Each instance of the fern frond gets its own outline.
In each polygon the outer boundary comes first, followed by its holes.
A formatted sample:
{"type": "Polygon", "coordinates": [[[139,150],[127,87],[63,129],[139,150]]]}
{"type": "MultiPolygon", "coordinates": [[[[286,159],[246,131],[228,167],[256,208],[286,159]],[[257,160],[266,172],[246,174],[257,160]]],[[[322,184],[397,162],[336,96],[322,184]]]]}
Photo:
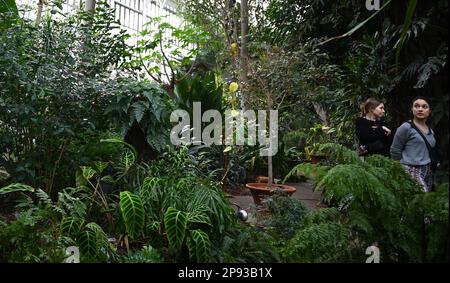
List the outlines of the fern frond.
{"type": "Polygon", "coordinates": [[[321,145],[319,150],[327,155],[328,160],[337,164],[352,164],[361,165],[362,161],[359,157],[356,151],[348,149],[342,145],[333,143],[328,143],[321,145]]]}
{"type": "Polygon", "coordinates": [[[339,262],[342,258],[346,258],[349,250],[349,245],[351,237],[351,231],[347,226],[334,223],[322,223],[320,224],[313,225],[299,231],[288,243],[282,251],[282,253],[288,262],[306,262],[310,263],[327,262],[339,262]]]}
{"type": "Polygon", "coordinates": [[[343,200],[348,200],[348,195],[353,195],[355,200],[363,207],[367,205],[378,207],[385,210],[391,210],[397,207],[398,203],[391,191],[385,187],[383,183],[372,174],[364,169],[363,167],[351,164],[349,165],[338,165],[329,170],[316,187],[321,187],[325,188],[324,193],[326,201],[336,200],[340,202],[343,200]]]}
{"type": "Polygon", "coordinates": [[[156,249],[149,245],[145,245],[141,250],[135,252],[130,255],[126,256],[122,261],[122,262],[127,263],[160,263],[164,262],[162,257],[156,249]]]}
{"type": "Polygon", "coordinates": [[[317,210],[313,210],[306,214],[302,221],[301,226],[304,227],[308,227],[313,225],[318,224],[337,221],[340,217],[341,215],[339,211],[334,207],[330,207],[332,208],[322,208],[317,210]]]}
{"type": "Polygon", "coordinates": [[[139,123],[142,119],[145,113],[149,106],[148,102],[141,101],[137,101],[131,105],[130,118],[130,123],[132,124],[134,120],[139,123]]]}
{"type": "Polygon", "coordinates": [[[298,177],[303,175],[307,178],[317,180],[315,181],[319,180],[324,176],[325,176],[327,171],[329,170],[329,166],[321,166],[313,164],[307,163],[303,163],[296,165],[291,171],[290,170],[284,179],[283,179],[282,183],[285,183],[290,177],[294,176],[298,177]]]}
{"type": "Polygon", "coordinates": [[[79,188],[66,188],[58,193],[58,200],[56,205],[64,211],[63,215],[70,214],[79,218],[84,219],[86,215],[87,207],[85,203],[78,197],[72,196],[80,192],[79,188]]]}

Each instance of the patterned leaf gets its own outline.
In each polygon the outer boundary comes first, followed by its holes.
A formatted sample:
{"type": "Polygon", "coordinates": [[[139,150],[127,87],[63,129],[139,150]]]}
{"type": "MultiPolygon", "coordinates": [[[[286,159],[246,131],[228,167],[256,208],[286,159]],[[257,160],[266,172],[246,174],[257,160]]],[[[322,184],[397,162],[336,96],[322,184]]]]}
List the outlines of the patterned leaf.
{"type": "Polygon", "coordinates": [[[25,191],[34,192],[34,188],[30,186],[24,184],[18,183],[14,183],[4,187],[0,188],[0,195],[3,194],[12,193],[10,192],[25,191]]]}
{"type": "Polygon", "coordinates": [[[107,247],[109,246],[108,237],[101,227],[98,224],[94,222],[90,222],[84,227],[87,229],[94,232],[97,238],[97,244],[102,247],[107,247]]]}
{"type": "Polygon", "coordinates": [[[145,214],[144,207],[142,201],[140,197],[127,191],[125,191],[120,193],[120,208],[125,222],[126,230],[127,234],[132,238],[140,235],[143,231],[145,219],[145,214]]]}
{"type": "Polygon", "coordinates": [[[166,212],[164,216],[164,222],[166,230],[169,243],[169,246],[174,247],[179,249],[182,245],[184,240],[188,219],[188,215],[186,212],[180,211],[172,207],[169,207],[166,212]]]}
{"type": "Polygon", "coordinates": [[[61,222],[60,226],[61,228],[61,232],[63,236],[67,236],[72,238],[76,238],[80,231],[83,224],[83,220],[78,218],[70,217],[65,217],[61,222]]]}
{"type": "Polygon", "coordinates": [[[98,248],[97,243],[97,236],[95,232],[91,230],[83,230],[79,235],[77,242],[80,249],[80,254],[85,257],[89,259],[94,259],[97,253],[98,248]]]}
{"type": "Polygon", "coordinates": [[[200,230],[191,230],[190,233],[189,249],[191,254],[191,258],[194,257],[196,258],[197,262],[205,262],[208,258],[208,252],[210,248],[210,242],[209,237],[204,231],[200,230]]]}
{"type": "Polygon", "coordinates": [[[96,173],[94,169],[88,166],[81,166],[82,174],[83,178],[87,180],[91,179],[95,174],[96,173]]]}
{"type": "Polygon", "coordinates": [[[96,161],[95,160],[94,165],[95,167],[97,172],[99,173],[97,174],[101,174],[108,165],[108,162],[96,161]]]}
{"type": "Polygon", "coordinates": [[[126,149],[123,154],[121,159],[121,163],[126,172],[127,171],[128,171],[131,166],[135,163],[136,156],[133,153],[133,152],[127,149],[126,149]]]}
{"type": "Polygon", "coordinates": [[[188,213],[188,222],[193,223],[202,223],[206,224],[211,225],[211,221],[209,217],[206,214],[198,212],[193,212],[195,213],[188,213]]]}

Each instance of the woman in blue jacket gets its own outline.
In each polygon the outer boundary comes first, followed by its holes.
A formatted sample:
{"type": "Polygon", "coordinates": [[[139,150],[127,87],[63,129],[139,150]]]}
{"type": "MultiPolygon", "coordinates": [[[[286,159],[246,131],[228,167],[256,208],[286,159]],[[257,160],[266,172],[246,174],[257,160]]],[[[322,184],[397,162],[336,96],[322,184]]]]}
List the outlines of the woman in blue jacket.
{"type": "Polygon", "coordinates": [[[419,132],[420,131],[426,139],[431,147],[435,147],[436,141],[432,130],[426,123],[431,113],[430,105],[427,99],[423,97],[418,97],[413,100],[411,109],[413,117],[411,121],[405,122],[397,129],[390,152],[393,159],[399,161],[404,165],[406,169],[422,188],[425,193],[431,191],[433,180],[430,155],[425,140],[419,132]]]}

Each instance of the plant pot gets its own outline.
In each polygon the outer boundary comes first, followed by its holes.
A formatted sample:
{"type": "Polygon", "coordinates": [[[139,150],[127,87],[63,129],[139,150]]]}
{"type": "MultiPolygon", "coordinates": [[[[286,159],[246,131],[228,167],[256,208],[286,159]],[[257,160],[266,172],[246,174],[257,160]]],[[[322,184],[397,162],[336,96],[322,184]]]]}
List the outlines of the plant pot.
{"type": "Polygon", "coordinates": [[[310,158],[310,160],[312,164],[316,164],[318,163],[326,157],[322,155],[311,155],[310,158]]]}
{"type": "MultiPolygon", "coordinates": [[[[269,177],[265,176],[257,176],[256,179],[256,183],[265,183],[267,184],[269,180],[269,177]]],[[[278,184],[280,180],[281,179],[274,178],[274,183],[278,184]]]]}
{"type": "Polygon", "coordinates": [[[271,189],[268,188],[268,184],[266,183],[250,183],[246,184],[246,186],[251,192],[254,201],[257,206],[262,204],[261,203],[262,198],[273,195],[273,194],[277,188],[280,188],[290,196],[295,192],[296,192],[296,188],[291,186],[278,184],[273,184],[271,189]]]}

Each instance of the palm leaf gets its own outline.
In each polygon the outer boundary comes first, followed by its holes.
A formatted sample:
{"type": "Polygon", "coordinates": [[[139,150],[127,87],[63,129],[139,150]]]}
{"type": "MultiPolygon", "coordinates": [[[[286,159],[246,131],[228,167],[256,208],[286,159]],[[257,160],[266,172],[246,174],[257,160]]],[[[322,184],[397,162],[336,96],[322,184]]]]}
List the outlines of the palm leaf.
{"type": "Polygon", "coordinates": [[[399,58],[401,49],[402,49],[404,42],[405,41],[407,32],[411,23],[414,12],[417,4],[417,0],[410,0],[408,6],[404,21],[400,38],[396,47],[397,49],[395,57],[396,57],[396,66],[398,66],[399,58]]]}
{"type": "Polygon", "coordinates": [[[330,38],[318,44],[318,45],[322,45],[327,43],[333,40],[343,38],[351,35],[362,27],[379,13],[387,6],[389,5],[392,0],[388,0],[390,1],[386,1],[384,5],[365,20],[358,24],[350,30],[342,35],[330,38]]]}

